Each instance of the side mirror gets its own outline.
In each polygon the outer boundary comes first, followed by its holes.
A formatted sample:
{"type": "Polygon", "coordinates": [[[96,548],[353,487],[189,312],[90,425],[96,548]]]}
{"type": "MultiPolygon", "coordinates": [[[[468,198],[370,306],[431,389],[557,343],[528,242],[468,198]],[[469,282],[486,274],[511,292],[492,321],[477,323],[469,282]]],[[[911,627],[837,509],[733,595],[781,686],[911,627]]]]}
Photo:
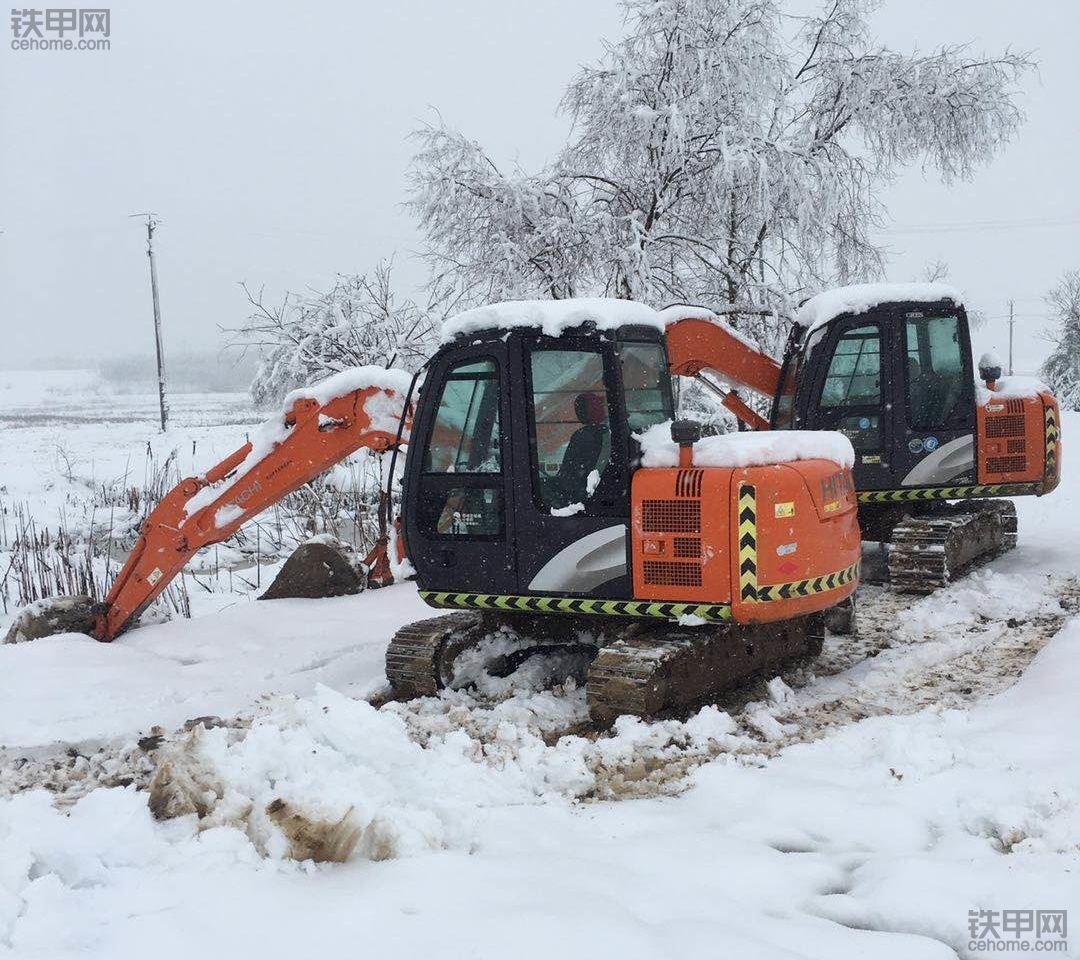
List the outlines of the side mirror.
{"type": "Polygon", "coordinates": [[[1002,369],[1000,365],[985,365],[981,362],[979,368],[979,377],[989,386],[993,384],[1002,377],[1002,369]]]}

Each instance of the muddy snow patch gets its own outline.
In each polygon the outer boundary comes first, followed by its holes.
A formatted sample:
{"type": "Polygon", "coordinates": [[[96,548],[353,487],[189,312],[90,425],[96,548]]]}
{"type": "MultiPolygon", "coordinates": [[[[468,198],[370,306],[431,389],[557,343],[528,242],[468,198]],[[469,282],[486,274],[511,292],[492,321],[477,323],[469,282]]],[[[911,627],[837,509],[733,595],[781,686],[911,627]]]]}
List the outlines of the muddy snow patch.
{"type": "Polygon", "coordinates": [[[468,850],[490,808],[662,793],[697,765],[722,752],[734,752],[746,742],[727,713],[708,706],[686,721],[645,722],[629,717],[620,718],[611,733],[597,738],[566,734],[550,745],[544,737],[581,721],[586,715],[583,692],[570,683],[554,690],[511,696],[491,706],[479,705],[463,692],[406,704],[389,704],[379,709],[321,686],[311,698],[282,700],[247,728],[196,726],[157,750],[157,769],[149,789],[149,806],[157,819],[194,818],[201,830],[226,826],[241,830],[265,857],[304,860],[388,859],[448,847],[468,850]]]}

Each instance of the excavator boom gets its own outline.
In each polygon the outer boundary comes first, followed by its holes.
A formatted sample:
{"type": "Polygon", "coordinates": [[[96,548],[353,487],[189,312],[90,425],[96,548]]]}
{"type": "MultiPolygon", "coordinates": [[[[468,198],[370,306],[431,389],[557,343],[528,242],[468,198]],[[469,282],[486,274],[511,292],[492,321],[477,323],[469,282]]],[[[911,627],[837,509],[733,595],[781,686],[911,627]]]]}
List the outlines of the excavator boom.
{"type": "MultiPolygon", "coordinates": [[[[363,446],[379,453],[392,449],[399,441],[399,424],[410,377],[402,372],[363,367],[328,380],[313,390],[289,395],[286,412],[263,425],[251,443],[245,444],[204,475],[183,480],[160,501],[144,522],[138,539],[96,618],[94,634],[101,641],[111,641],[165,589],[198,549],[225,540],[250,519],[363,446]]],[[[367,561],[385,560],[385,538],[367,561]]],[[[408,442],[408,417],[399,442],[408,442]]]]}
{"type": "Polygon", "coordinates": [[[710,372],[732,388],[744,388],[769,398],[774,397],[780,381],[781,366],[723,322],[693,317],[679,320],[667,326],[666,337],[670,371],[674,374],[686,377],[696,377],[721,397],[723,404],[753,430],[768,429],[769,423],[754,411],[733,392],[724,390],[703,375],[710,372]]]}

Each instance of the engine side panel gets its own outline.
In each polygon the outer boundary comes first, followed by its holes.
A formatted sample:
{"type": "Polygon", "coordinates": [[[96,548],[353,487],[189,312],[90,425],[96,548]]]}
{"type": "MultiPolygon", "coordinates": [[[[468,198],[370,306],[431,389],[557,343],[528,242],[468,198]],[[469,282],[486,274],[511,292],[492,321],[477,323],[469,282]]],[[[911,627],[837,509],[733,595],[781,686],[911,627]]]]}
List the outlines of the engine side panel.
{"type": "Polygon", "coordinates": [[[1060,445],[1059,430],[1060,419],[1056,402],[1048,392],[1034,397],[999,399],[994,397],[977,407],[978,451],[978,483],[985,484],[1031,482],[1054,478],[1055,485],[1060,456],[1057,449],[1060,445]]]}
{"type": "Polygon", "coordinates": [[[731,571],[733,567],[730,543],[731,518],[729,508],[732,469],[708,468],[641,468],[633,474],[631,532],[634,599],[707,603],[729,603],[731,599],[731,571]]]}
{"type": "Polygon", "coordinates": [[[645,468],[635,472],[632,490],[632,562],[635,599],[660,602],[731,603],[734,618],[741,623],[768,622],[823,610],[850,595],[855,589],[861,547],[851,472],[823,460],[752,468],[645,468]]]}
{"type": "Polygon", "coordinates": [[[738,521],[731,540],[737,552],[732,606],[734,619],[744,623],[768,622],[823,610],[850,596],[856,588],[861,550],[861,537],[857,517],[857,504],[851,471],[825,459],[735,470],[731,482],[731,511],[738,521]]]}

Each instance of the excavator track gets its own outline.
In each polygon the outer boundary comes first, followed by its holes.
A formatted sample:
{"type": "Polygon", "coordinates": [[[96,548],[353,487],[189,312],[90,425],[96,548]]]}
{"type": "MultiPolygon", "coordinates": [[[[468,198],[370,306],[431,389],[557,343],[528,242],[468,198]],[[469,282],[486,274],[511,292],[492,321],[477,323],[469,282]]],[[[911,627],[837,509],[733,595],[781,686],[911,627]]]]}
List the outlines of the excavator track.
{"type": "Polygon", "coordinates": [[[956,577],[1005,553],[1017,544],[1017,523],[1015,506],[1008,500],[987,500],[979,502],[935,506],[932,513],[906,518],[894,528],[888,564],[890,582],[896,591],[926,595],[952,582],[956,577]]]}
{"type": "MultiPolygon", "coordinates": [[[[648,718],[690,706],[729,688],[758,671],[802,655],[820,653],[825,624],[821,614],[770,624],[741,626],[733,623],[711,628],[685,628],[670,624],[644,624],[634,621],[604,621],[601,625],[589,618],[561,617],[538,621],[517,617],[497,618],[488,613],[468,612],[426,619],[401,628],[390,643],[386,658],[387,676],[398,699],[433,695],[455,682],[455,661],[506,626],[519,642],[524,638],[526,655],[546,655],[572,648],[589,648],[590,664],[584,677],[590,716],[597,725],[605,726],[624,713],[648,718]]],[[[497,656],[492,670],[504,677],[523,661],[521,648],[514,654],[497,656]]]]}
{"type": "Polygon", "coordinates": [[[448,683],[449,676],[447,670],[455,657],[452,648],[463,649],[481,626],[482,616],[479,612],[460,612],[414,622],[398,630],[389,644],[386,655],[386,675],[397,696],[402,699],[434,695],[448,683]]]}
{"type": "Polygon", "coordinates": [[[603,647],[590,667],[585,691],[591,718],[599,725],[606,725],[623,714],[648,717],[685,708],[728,689],[761,670],[805,654],[818,655],[824,638],[823,617],[819,614],[776,623],[746,626],[731,624],[711,629],[650,629],[603,647]]]}

